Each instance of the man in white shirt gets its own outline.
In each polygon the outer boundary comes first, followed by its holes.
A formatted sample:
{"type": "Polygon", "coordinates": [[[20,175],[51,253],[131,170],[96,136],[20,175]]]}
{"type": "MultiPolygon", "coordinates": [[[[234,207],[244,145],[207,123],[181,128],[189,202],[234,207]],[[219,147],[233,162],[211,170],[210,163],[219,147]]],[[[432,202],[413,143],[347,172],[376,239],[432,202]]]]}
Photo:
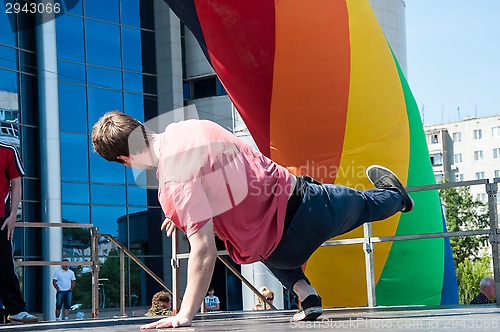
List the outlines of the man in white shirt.
{"type": "Polygon", "coordinates": [[[53,277],[52,283],[57,292],[56,297],[56,308],[55,312],[56,316],[56,320],[60,320],[60,312],[64,304],[64,315],[63,319],[68,319],[69,315],[69,310],[71,306],[72,291],[75,286],[76,282],[76,278],[74,272],[69,269],[68,259],[64,259],[60,270],[56,271],[53,277]]]}
{"type": "Polygon", "coordinates": [[[205,311],[209,312],[213,311],[217,311],[220,310],[220,301],[218,297],[214,295],[214,289],[211,285],[208,291],[208,295],[206,296],[204,301],[205,311]]]}

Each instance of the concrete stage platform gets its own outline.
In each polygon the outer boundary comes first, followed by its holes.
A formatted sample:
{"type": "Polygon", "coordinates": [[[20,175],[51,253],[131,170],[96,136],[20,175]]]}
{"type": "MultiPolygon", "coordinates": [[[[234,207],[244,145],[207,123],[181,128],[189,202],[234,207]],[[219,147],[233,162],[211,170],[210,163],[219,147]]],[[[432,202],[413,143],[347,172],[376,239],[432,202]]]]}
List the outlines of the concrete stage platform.
{"type": "MultiPolygon", "coordinates": [[[[228,312],[201,314],[197,315],[192,326],[175,329],[181,331],[308,331],[312,330],[349,331],[373,331],[377,330],[400,331],[500,331],[500,308],[490,305],[479,306],[425,307],[378,307],[376,309],[358,308],[325,309],[324,315],[315,322],[306,322],[294,323],[289,321],[295,311],[237,312],[228,312]]],[[[30,324],[14,324],[0,325],[0,331],[85,331],[109,332],[139,331],[139,327],[144,324],[156,320],[157,318],[134,317],[130,318],[105,319],[55,322],[42,322],[30,324]]]]}

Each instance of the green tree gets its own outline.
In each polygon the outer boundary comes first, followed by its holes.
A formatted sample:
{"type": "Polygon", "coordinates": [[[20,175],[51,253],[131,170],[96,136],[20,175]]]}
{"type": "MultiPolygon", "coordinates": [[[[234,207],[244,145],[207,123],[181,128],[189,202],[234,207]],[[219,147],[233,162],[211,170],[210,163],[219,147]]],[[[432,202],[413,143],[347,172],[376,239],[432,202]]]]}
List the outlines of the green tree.
{"type": "MultiPolygon", "coordinates": [[[[107,281],[102,281],[101,292],[103,287],[105,294],[105,308],[120,307],[120,269],[119,250],[111,250],[106,260],[100,267],[99,278],[107,278],[107,281]]],[[[134,262],[130,261],[130,284],[131,294],[128,293],[129,272],[129,259],[125,256],[125,288],[126,296],[125,300],[127,307],[130,303],[134,304],[135,301],[129,301],[129,297],[137,298],[141,299],[141,292],[140,269],[134,262]]],[[[77,285],[74,290],[72,303],[82,303],[82,309],[90,309],[92,305],[91,282],[91,273],[81,274],[77,276],[77,285]]],[[[135,251],[134,254],[137,255],[139,251],[135,251]]]]}
{"type": "MultiPolygon", "coordinates": [[[[476,236],[454,237],[450,239],[456,270],[460,304],[469,304],[473,297],[479,293],[479,284],[482,278],[491,275],[490,257],[478,256],[481,248],[487,245],[488,235],[476,236]]],[[[445,209],[445,213],[447,228],[450,232],[489,228],[489,219],[488,212],[484,203],[474,200],[470,192],[470,187],[461,187],[457,188],[440,189],[440,193],[445,209]]]]}
{"type": "Polygon", "coordinates": [[[472,299],[480,292],[479,284],[482,278],[490,276],[492,272],[490,263],[491,259],[484,255],[483,257],[479,257],[472,261],[467,259],[459,263],[457,269],[457,278],[459,290],[459,304],[469,304],[472,299]]]}
{"type": "MultiPolygon", "coordinates": [[[[489,227],[489,219],[488,212],[484,203],[474,200],[470,192],[470,187],[460,187],[456,188],[440,189],[440,193],[445,209],[445,213],[447,228],[449,232],[464,231],[478,229],[483,229],[489,227]]],[[[488,235],[476,236],[458,237],[450,238],[451,245],[455,262],[455,266],[458,267],[458,264],[467,260],[473,260],[477,258],[481,247],[487,244],[488,235]]]]}

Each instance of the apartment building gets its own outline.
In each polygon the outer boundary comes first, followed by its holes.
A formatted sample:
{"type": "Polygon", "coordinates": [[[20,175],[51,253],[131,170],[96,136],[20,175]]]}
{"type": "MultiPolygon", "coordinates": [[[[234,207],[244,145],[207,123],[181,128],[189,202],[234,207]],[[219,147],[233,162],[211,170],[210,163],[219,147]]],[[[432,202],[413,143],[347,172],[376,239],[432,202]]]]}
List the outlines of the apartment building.
{"type": "MultiPolygon", "coordinates": [[[[500,178],[500,115],[488,117],[478,118],[470,118],[463,121],[424,126],[431,161],[436,179],[438,183],[446,179],[453,182],[471,180],[500,178]]],[[[474,198],[483,202],[487,202],[487,196],[483,186],[471,186],[471,192],[474,198]]]]}

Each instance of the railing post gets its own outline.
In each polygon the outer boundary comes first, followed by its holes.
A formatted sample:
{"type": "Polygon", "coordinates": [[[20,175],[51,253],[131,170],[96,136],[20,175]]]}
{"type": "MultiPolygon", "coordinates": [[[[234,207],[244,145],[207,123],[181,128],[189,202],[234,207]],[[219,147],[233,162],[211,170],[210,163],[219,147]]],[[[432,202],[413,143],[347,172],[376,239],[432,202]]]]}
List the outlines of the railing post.
{"type": "Polygon", "coordinates": [[[490,222],[490,242],[492,249],[492,253],[493,267],[494,277],[496,292],[496,304],[499,305],[500,301],[500,242],[499,244],[500,239],[498,223],[497,204],[497,197],[498,187],[497,183],[486,183],[486,191],[488,195],[488,206],[490,222]]]}
{"type": "Polygon", "coordinates": [[[120,316],[123,317],[127,317],[126,313],[125,312],[125,267],[124,250],[120,248],[120,316]]]}
{"type": "Polygon", "coordinates": [[[180,310],[179,284],[179,262],[177,257],[178,253],[178,232],[176,227],[172,234],[172,257],[171,261],[172,271],[172,300],[172,308],[175,315],[180,310]]]}
{"type": "Polygon", "coordinates": [[[91,227],[91,246],[92,268],[91,267],[92,275],[92,311],[91,318],[98,318],[99,312],[99,297],[98,293],[99,275],[99,269],[100,271],[99,262],[98,244],[99,236],[99,229],[96,227],[91,227]]]}
{"type": "Polygon", "coordinates": [[[365,258],[366,280],[367,287],[368,307],[376,307],[376,291],[374,267],[374,245],[371,240],[372,234],[372,227],[371,223],[365,223],[363,227],[364,231],[364,237],[365,241],[363,244],[363,249],[365,253],[365,258]]]}

